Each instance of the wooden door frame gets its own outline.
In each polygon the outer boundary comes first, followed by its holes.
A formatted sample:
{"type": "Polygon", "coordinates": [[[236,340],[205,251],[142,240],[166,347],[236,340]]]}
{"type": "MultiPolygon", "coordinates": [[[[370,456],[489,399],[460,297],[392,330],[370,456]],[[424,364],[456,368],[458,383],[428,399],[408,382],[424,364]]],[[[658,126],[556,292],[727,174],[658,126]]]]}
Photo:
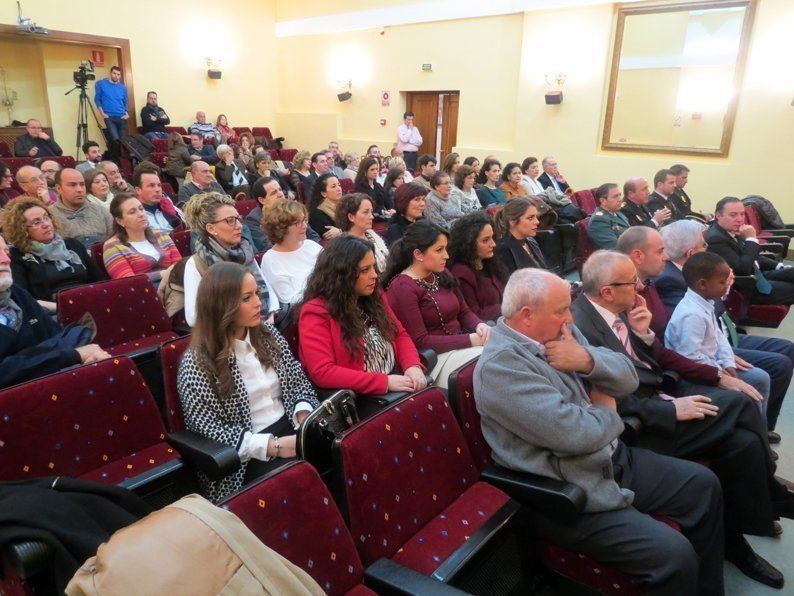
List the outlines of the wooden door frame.
{"type": "Polygon", "coordinates": [[[447,154],[452,153],[452,149],[457,143],[457,139],[458,119],[460,107],[460,92],[449,92],[447,93],[442,93],[441,106],[442,117],[441,144],[439,151],[439,158],[442,164],[446,156],[444,152],[445,142],[449,133],[449,121],[447,117],[447,110],[444,109],[444,105],[447,101],[448,97],[457,97],[457,103],[455,123],[455,143],[448,143],[448,149],[447,154]]]}
{"type": "Polygon", "coordinates": [[[130,44],[128,39],[80,33],[52,30],[46,35],[27,34],[19,33],[16,25],[0,24],[0,36],[12,39],[21,39],[46,42],[58,42],[79,45],[112,47],[118,50],[119,66],[122,71],[124,84],[127,90],[128,98],[127,110],[129,114],[128,129],[130,125],[135,133],[137,130],[137,117],[135,105],[131,59],[130,44]]]}

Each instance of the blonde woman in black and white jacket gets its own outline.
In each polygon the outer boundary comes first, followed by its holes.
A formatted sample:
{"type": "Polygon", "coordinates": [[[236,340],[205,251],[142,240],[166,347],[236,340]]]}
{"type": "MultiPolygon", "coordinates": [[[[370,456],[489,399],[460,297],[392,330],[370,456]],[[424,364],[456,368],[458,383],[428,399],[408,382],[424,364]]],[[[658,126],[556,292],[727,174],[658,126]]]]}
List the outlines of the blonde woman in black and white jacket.
{"type": "Polygon", "coordinates": [[[190,347],[185,353],[178,372],[178,390],[187,429],[236,448],[243,464],[238,471],[215,483],[199,472],[199,482],[208,499],[217,502],[295,455],[295,430],[306,416],[319,405],[315,392],[298,362],[293,357],[286,341],[272,325],[263,322],[256,280],[245,267],[235,263],[221,262],[210,267],[200,283],[197,298],[197,314],[190,347]]]}

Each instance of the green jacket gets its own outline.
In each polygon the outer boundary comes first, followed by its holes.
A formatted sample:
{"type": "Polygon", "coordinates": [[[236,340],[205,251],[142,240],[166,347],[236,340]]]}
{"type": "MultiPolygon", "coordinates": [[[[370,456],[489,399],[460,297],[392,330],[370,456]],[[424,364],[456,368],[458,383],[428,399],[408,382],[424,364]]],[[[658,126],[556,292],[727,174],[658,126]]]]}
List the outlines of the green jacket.
{"type": "Polygon", "coordinates": [[[625,215],[621,212],[613,213],[600,208],[591,215],[588,231],[588,236],[592,245],[594,250],[604,249],[611,250],[615,249],[618,237],[626,230],[631,227],[625,215]]]}

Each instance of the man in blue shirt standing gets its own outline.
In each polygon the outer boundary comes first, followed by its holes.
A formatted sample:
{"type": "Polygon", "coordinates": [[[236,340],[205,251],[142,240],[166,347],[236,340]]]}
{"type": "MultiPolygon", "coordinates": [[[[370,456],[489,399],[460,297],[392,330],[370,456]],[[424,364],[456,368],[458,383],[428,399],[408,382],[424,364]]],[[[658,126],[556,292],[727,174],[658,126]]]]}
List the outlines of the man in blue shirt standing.
{"type": "Polygon", "coordinates": [[[127,111],[127,91],[125,86],[121,81],[121,69],[117,66],[112,66],[110,70],[110,76],[96,82],[94,101],[104,120],[111,145],[111,151],[114,155],[118,156],[118,140],[125,135],[127,130],[129,115],[127,111]]]}

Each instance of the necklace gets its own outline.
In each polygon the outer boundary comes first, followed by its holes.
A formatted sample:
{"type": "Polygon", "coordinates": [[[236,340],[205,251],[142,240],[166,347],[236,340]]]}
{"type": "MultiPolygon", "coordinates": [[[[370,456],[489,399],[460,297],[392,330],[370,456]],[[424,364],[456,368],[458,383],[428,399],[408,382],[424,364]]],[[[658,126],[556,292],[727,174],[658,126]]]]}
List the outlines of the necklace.
{"type": "Polygon", "coordinates": [[[448,330],[445,323],[440,307],[434,295],[439,289],[439,275],[432,273],[433,278],[432,282],[428,282],[424,279],[412,278],[419,286],[427,290],[427,295],[434,307],[442,329],[446,335],[457,335],[457,334],[448,330]]]}

